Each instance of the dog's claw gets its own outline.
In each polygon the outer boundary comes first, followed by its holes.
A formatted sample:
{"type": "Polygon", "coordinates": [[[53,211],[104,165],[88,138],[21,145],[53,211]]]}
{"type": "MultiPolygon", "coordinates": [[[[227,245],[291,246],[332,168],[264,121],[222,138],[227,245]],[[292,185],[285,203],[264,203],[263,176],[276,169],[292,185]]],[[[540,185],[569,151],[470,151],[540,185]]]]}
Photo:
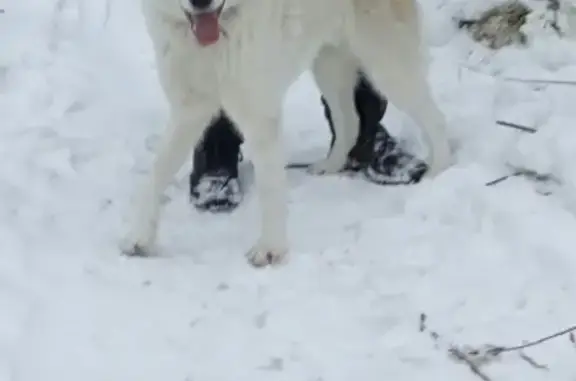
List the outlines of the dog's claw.
{"type": "Polygon", "coordinates": [[[128,257],[138,257],[142,258],[150,256],[148,252],[140,246],[139,245],[135,245],[131,248],[122,250],[122,254],[128,257]]]}
{"type": "Polygon", "coordinates": [[[129,244],[131,245],[126,245],[121,249],[121,253],[125,256],[129,257],[144,258],[152,257],[153,255],[152,250],[148,248],[144,245],[138,244],[129,244]]]}
{"type": "Polygon", "coordinates": [[[249,263],[256,268],[260,268],[265,267],[271,265],[277,265],[282,263],[286,257],[287,251],[282,249],[267,249],[263,247],[256,246],[246,254],[249,263]]]}

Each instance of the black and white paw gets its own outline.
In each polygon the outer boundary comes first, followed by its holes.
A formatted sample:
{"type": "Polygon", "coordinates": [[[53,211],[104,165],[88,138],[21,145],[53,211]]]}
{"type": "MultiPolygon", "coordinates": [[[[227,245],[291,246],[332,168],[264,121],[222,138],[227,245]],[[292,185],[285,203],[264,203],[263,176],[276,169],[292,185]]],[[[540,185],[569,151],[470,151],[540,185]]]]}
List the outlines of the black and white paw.
{"type": "Polygon", "coordinates": [[[191,189],[191,194],[190,199],[195,208],[201,211],[206,211],[214,213],[218,213],[229,212],[235,209],[239,206],[243,199],[243,192],[238,178],[226,176],[203,176],[191,189]]]}

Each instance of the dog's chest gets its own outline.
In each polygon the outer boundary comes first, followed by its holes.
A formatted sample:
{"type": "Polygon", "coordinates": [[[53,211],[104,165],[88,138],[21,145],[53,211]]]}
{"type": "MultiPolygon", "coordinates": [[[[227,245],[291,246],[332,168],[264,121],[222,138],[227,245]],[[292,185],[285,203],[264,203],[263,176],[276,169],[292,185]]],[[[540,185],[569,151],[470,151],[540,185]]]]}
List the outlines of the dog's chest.
{"type": "MultiPolygon", "coordinates": [[[[321,45],[338,30],[341,21],[337,7],[330,9],[333,15],[326,15],[327,8],[319,5],[324,1],[299,0],[271,1],[268,6],[256,8],[257,2],[250,2],[244,7],[240,7],[224,14],[221,21],[222,35],[218,43],[208,47],[201,47],[195,42],[191,31],[187,31],[190,68],[190,75],[197,84],[200,78],[202,83],[210,79],[211,85],[221,89],[231,86],[244,86],[247,79],[253,82],[256,78],[260,78],[272,86],[305,70],[310,64],[321,45]]],[[[334,0],[334,6],[341,0],[334,0]]]]}

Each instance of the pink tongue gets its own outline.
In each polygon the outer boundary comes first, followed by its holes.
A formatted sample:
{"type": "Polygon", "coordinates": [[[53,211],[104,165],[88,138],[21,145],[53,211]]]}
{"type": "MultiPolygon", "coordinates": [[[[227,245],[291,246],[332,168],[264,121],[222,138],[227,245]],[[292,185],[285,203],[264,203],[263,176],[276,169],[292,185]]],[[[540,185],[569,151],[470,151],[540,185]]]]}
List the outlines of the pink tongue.
{"type": "Polygon", "coordinates": [[[219,24],[218,15],[215,11],[210,13],[206,13],[195,16],[195,34],[198,41],[201,45],[205,46],[213,44],[217,42],[219,38],[220,34],[220,28],[219,24]]]}

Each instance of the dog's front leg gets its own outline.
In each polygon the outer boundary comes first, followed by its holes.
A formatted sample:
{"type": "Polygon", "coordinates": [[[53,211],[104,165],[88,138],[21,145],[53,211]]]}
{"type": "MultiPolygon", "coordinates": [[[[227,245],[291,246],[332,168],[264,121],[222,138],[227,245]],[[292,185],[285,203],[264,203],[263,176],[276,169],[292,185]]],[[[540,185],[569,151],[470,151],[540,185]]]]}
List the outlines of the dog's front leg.
{"type": "Polygon", "coordinates": [[[244,136],[253,156],[253,163],[255,171],[255,184],[257,189],[261,211],[261,229],[260,238],[251,250],[246,255],[249,262],[254,266],[259,267],[282,262],[288,252],[287,235],[287,180],[284,168],[284,160],[283,149],[280,139],[280,133],[279,116],[270,117],[251,113],[249,108],[238,108],[229,111],[232,118],[236,123],[244,136]]]}
{"type": "Polygon", "coordinates": [[[123,244],[123,252],[130,256],[150,256],[153,252],[157,231],[158,222],[160,214],[160,199],[166,188],[193,148],[201,138],[205,129],[211,118],[215,113],[218,107],[201,107],[197,105],[189,108],[183,108],[172,114],[165,134],[162,139],[149,177],[137,197],[135,214],[128,237],[123,244]]]}

